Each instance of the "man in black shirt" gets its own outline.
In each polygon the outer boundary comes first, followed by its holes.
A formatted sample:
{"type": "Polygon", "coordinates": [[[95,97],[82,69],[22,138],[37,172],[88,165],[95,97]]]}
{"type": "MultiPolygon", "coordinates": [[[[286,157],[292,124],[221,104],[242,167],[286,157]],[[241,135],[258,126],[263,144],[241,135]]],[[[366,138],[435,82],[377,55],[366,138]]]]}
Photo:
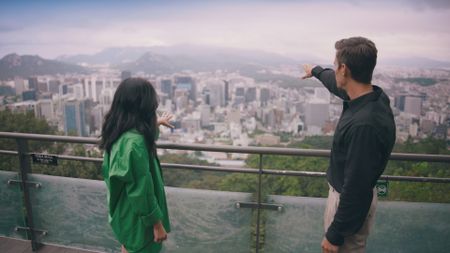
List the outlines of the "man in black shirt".
{"type": "Polygon", "coordinates": [[[375,187],[377,181],[384,170],[395,142],[395,124],[388,97],[380,87],[371,84],[373,71],[375,67],[377,58],[377,50],[374,43],[366,38],[358,37],[346,38],[335,43],[336,52],[335,69],[324,69],[319,66],[304,65],[305,74],[304,78],[315,77],[320,80],[329,91],[343,100],[343,110],[335,131],[327,177],[330,188],[326,211],[324,217],[325,236],[322,242],[323,252],[364,252],[367,238],[373,222],[377,199],[375,187]]]}

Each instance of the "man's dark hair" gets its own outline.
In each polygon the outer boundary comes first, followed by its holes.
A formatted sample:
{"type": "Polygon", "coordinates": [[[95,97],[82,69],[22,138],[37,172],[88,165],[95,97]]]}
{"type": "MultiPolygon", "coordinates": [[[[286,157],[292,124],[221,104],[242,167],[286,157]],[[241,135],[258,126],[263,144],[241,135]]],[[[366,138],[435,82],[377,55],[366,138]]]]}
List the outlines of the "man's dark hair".
{"type": "Polygon", "coordinates": [[[356,81],[367,84],[371,83],[373,73],[377,60],[377,50],[375,44],[370,40],[366,38],[362,37],[353,37],[349,38],[340,40],[335,43],[336,57],[338,64],[345,64],[349,69],[351,73],[352,78],[356,81]]]}

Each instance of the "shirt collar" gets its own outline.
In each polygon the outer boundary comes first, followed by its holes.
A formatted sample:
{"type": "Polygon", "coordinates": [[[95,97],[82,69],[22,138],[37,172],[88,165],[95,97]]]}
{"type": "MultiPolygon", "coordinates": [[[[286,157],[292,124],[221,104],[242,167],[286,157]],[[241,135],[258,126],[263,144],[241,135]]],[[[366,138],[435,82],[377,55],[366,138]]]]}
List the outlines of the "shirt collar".
{"type": "Polygon", "coordinates": [[[344,110],[349,109],[354,113],[356,112],[370,102],[378,100],[382,92],[381,88],[375,85],[372,85],[373,89],[373,91],[357,98],[352,100],[346,100],[342,103],[344,103],[344,110]]]}

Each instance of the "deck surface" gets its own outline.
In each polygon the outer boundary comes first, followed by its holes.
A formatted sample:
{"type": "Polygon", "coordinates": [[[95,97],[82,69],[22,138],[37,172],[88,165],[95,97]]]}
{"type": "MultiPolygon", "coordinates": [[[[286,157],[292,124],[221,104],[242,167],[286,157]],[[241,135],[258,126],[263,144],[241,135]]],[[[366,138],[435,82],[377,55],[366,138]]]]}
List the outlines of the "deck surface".
{"type": "MultiPolygon", "coordinates": [[[[12,238],[2,237],[0,235],[0,253],[32,253],[31,242],[27,240],[16,239],[12,238]]],[[[43,253],[92,253],[97,251],[91,251],[80,249],[71,248],[67,248],[60,246],[47,245],[43,245],[39,250],[34,252],[43,253]]]]}

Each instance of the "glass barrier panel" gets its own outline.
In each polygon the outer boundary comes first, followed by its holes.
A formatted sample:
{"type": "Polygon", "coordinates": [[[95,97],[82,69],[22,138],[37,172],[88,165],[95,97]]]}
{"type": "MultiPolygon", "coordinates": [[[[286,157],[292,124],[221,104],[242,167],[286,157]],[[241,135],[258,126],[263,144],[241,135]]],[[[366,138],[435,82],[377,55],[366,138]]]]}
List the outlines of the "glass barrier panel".
{"type": "Polygon", "coordinates": [[[108,223],[106,199],[106,189],[104,181],[82,179],[34,174],[29,174],[29,180],[41,183],[41,187],[36,189],[32,189],[30,193],[30,198],[32,203],[35,227],[38,229],[48,231],[48,234],[44,236],[38,236],[37,240],[43,243],[54,244],[72,247],[111,252],[116,251],[121,245],[116,241],[108,223]]]}
{"type": "MultiPolygon", "coordinates": [[[[48,231],[48,235],[38,237],[41,242],[109,252],[117,251],[120,246],[114,237],[107,221],[106,190],[105,183],[101,181],[32,174],[30,180],[42,183],[41,189],[32,189],[31,196],[36,228],[48,231]]],[[[168,239],[164,244],[164,252],[249,252],[252,244],[251,237],[251,209],[236,208],[236,202],[249,202],[253,196],[249,193],[227,192],[166,187],[166,191],[172,230],[168,239]]]]}
{"type": "Polygon", "coordinates": [[[23,231],[14,231],[17,226],[24,227],[23,199],[20,184],[8,184],[8,180],[20,180],[17,172],[4,171],[0,171],[0,235],[2,236],[15,238],[26,239],[26,233],[23,231]]]}
{"type": "Polygon", "coordinates": [[[386,252],[408,253],[413,252],[421,253],[425,252],[444,253],[449,252],[450,246],[450,204],[438,203],[425,203],[403,202],[380,201],[376,212],[374,229],[368,240],[367,253],[386,252]]]}
{"type": "Polygon", "coordinates": [[[325,199],[321,198],[293,197],[287,196],[268,195],[268,203],[278,204],[282,206],[281,211],[274,211],[268,210],[264,211],[265,223],[265,236],[264,253],[298,252],[307,253],[314,253],[321,252],[320,244],[323,237],[323,215],[326,203],[325,199]]]}
{"type": "MultiPolygon", "coordinates": [[[[450,204],[402,202],[379,201],[377,209],[374,227],[368,240],[367,253],[386,252],[415,252],[419,253],[426,252],[447,252],[450,247],[450,241],[448,237],[450,233],[450,204]]],[[[320,246],[323,235],[323,216],[326,202],[325,198],[314,198],[282,196],[268,195],[268,203],[283,205],[282,211],[265,211],[265,237],[264,252],[321,252],[320,246]]]]}
{"type": "Polygon", "coordinates": [[[251,231],[251,223],[252,213],[251,209],[236,208],[236,202],[250,202],[252,197],[251,193],[230,192],[166,187],[170,218],[172,227],[172,231],[164,247],[164,252],[177,252],[181,253],[188,252],[204,253],[215,252],[249,252],[252,246],[251,231]]]}

